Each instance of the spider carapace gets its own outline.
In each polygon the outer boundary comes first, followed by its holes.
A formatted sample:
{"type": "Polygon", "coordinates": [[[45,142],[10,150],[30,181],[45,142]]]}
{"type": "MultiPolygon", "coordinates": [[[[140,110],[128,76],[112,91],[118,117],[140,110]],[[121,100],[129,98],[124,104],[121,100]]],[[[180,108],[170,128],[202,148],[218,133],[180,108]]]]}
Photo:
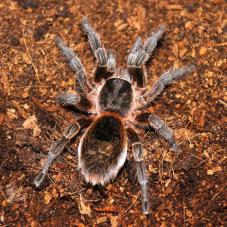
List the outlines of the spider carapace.
{"type": "Polygon", "coordinates": [[[106,51],[101,41],[99,36],[95,31],[86,18],[82,18],[82,27],[88,38],[92,50],[97,61],[93,82],[89,82],[86,77],[82,63],[73,50],[66,46],[60,38],[55,38],[56,43],[68,60],[71,67],[75,74],[75,89],[78,94],[65,94],[58,97],[58,101],[60,105],[70,107],[78,110],[84,115],[73,124],[69,125],[64,132],[62,138],[54,142],[50,150],[46,161],[42,169],[33,182],[38,188],[43,181],[52,162],[64,149],[71,139],[78,135],[83,129],[84,133],[81,137],[78,148],[78,168],[86,181],[94,185],[104,185],[115,179],[119,171],[124,164],[127,156],[128,145],[131,145],[137,172],[137,178],[142,190],[142,209],[145,214],[149,213],[148,184],[148,178],[144,161],[142,144],[136,131],[136,127],[151,127],[155,129],[158,134],[166,139],[176,153],[181,151],[175,140],[172,132],[157,115],[146,110],[153,102],[156,97],[164,90],[165,86],[191,72],[194,70],[194,66],[187,66],[177,69],[171,70],[161,75],[151,88],[147,90],[147,74],[145,68],[145,63],[150,57],[158,42],[163,35],[164,31],[164,27],[162,26],[142,43],[142,39],[138,38],[129,52],[126,69],[117,69],[115,57],[112,51],[106,51]]]}

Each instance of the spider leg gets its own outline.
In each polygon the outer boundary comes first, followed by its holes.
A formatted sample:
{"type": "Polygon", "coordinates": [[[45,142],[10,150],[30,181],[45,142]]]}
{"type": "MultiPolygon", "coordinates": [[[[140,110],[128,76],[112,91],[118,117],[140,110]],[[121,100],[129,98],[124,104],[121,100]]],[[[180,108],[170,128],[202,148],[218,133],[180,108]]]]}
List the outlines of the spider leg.
{"type": "Polygon", "coordinates": [[[76,73],[75,80],[77,80],[79,83],[81,91],[84,95],[87,95],[91,89],[91,86],[86,79],[85,75],[85,71],[83,66],[79,58],[78,57],[71,48],[67,47],[65,43],[62,41],[60,37],[55,37],[55,41],[58,47],[60,48],[62,52],[66,57],[69,61],[70,66],[72,70],[76,73]]]}
{"type": "Polygon", "coordinates": [[[181,150],[180,146],[176,143],[172,130],[167,126],[166,125],[163,120],[159,118],[156,114],[152,113],[142,113],[144,114],[137,115],[136,120],[140,126],[150,126],[155,129],[158,134],[166,140],[171,145],[171,149],[177,153],[180,153],[181,151],[181,150]]]}
{"type": "Polygon", "coordinates": [[[149,213],[149,209],[148,190],[148,179],[146,171],[146,167],[144,162],[143,151],[142,145],[137,134],[134,129],[128,128],[127,131],[128,138],[132,146],[132,149],[136,166],[137,172],[137,178],[142,189],[142,207],[144,215],[149,213]]]}
{"type": "Polygon", "coordinates": [[[74,108],[72,109],[77,109],[83,112],[89,113],[89,109],[91,109],[92,105],[91,101],[85,97],[84,96],[80,96],[76,94],[72,94],[68,93],[67,94],[63,94],[58,96],[57,99],[58,103],[62,106],[65,107],[74,108]]]}
{"type": "Polygon", "coordinates": [[[115,70],[116,66],[116,62],[115,57],[112,51],[107,52],[101,41],[101,40],[98,34],[89,23],[87,18],[85,16],[82,20],[81,24],[84,31],[87,34],[90,45],[95,57],[97,61],[97,65],[95,73],[95,82],[100,82],[104,76],[105,80],[106,79],[112,76],[115,70]]]}
{"type": "Polygon", "coordinates": [[[169,71],[161,75],[159,79],[156,81],[152,87],[151,91],[146,95],[145,96],[145,97],[147,104],[145,107],[145,108],[149,107],[150,103],[152,103],[157,96],[164,90],[165,86],[171,83],[176,80],[181,78],[187,74],[193,72],[195,68],[194,64],[189,66],[186,66],[178,69],[172,70],[169,71]]]}
{"type": "Polygon", "coordinates": [[[71,106],[76,107],[79,102],[80,102],[81,98],[79,95],[75,94],[71,94],[67,93],[69,94],[64,94],[57,97],[57,99],[58,103],[62,106],[71,107],[71,106]]]}
{"type": "Polygon", "coordinates": [[[116,57],[113,51],[112,50],[108,50],[107,55],[107,68],[109,72],[113,74],[115,72],[116,68],[116,57]]]}
{"type": "Polygon", "coordinates": [[[34,181],[35,186],[38,187],[39,187],[44,180],[50,166],[54,160],[55,159],[60,155],[66,146],[70,141],[71,139],[77,135],[82,128],[86,127],[88,122],[84,119],[82,119],[77,122],[77,123],[69,125],[64,132],[62,138],[53,143],[48,153],[47,159],[46,160],[41,171],[39,173],[35,178],[34,181]]]}
{"type": "Polygon", "coordinates": [[[162,36],[164,32],[164,26],[161,26],[157,31],[148,38],[147,39],[143,45],[142,46],[142,41],[140,37],[137,39],[130,51],[127,61],[129,73],[131,74],[133,78],[137,83],[138,87],[145,87],[147,83],[147,76],[146,71],[144,66],[145,62],[149,59],[159,40],[162,36]]]}

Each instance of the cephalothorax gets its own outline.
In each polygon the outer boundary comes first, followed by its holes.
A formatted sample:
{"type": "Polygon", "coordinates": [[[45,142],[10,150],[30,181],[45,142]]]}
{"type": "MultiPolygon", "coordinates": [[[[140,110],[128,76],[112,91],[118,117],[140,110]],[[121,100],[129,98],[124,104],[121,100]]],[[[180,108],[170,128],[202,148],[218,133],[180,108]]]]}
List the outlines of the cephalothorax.
{"type": "Polygon", "coordinates": [[[57,99],[62,106],[68,106],[79,110],[84,116],[68,127],[65,131],[62,138],[53,143],[43,168],[34,181],[35,184],[38,188],[43,181],[48,170],[52,162],[63,150],[68,143],[73,137],[77,136],[80,130],[85,129],[85,133],[82,136],[78,148],[78,167],[86,181],[94,185],[105,185],[116,177],[120,169],[124,165],[127,155],[128,145],[131,145],[135,161],[137,172],[137,177],[142,189],[142,209],[146,215],[149,211],[148,188],[148,180],[143,155],[143,148],[136,131],[136,126],[151,126],[163,137],[168,141],[174,151],[179,152],[180,148],[176,143],[172,132],[158,116],[145,110],[151,105],[154,100],[163,90],[165,86],[191,72],[194,70],[194,66],[188,66],[166,72],[156,81],[150,90],[146,90],[147,78],[144,64],[149,59],[159,40],[165,31],[163,25],[143,43],[141,38],[138,38],[131,49],[128,56],[126,69],[117,69],[114,54],[110,51],[106,51],[101,41],[99,36],[94,30],[85,17],[82,22],[82,27],[88,37],[89,43],[97,61],[96,69],[94,73],[94,82],[87,81],[82,63],[72,50],[66,46],[60,38],[55,39],[56,43],[66,57],[69,61],[71,67],[75,72],[75,87],[77,94],[64,94],[57,99]]]}

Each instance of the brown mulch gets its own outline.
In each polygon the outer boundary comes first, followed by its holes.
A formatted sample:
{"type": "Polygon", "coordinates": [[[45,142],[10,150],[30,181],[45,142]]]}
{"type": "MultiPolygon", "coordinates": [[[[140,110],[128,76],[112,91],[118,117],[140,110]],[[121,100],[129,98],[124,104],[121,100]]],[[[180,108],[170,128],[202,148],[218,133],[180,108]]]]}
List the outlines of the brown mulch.
{"type": "Polygon", "coordinates": [[[0,5],[0,178],[0,226],[120,226],[127,226],[200,226],[224,226],[226,212],[225,187],[226,155],[225,150],[226,146],[224,129],[226,122],[226,105],[227,97],[224,92],[224,78],[227,69],[226,54],[226,41],[224,34],[227,28],[225,15],[226,5],[224,0],[196,1],[157,1],[153,0],[123,1],[103,1],[59,0],[1,0],[0,5]],[[184,79],[169,86],[150,109],[163,118],[174,131],[176,139],[181,145],[184,154],[176,158],[165,141],[152,131],[140,131],[140,136],[144,146],[146,162],[149,172],[149,196],[151,203],[151,213],[147,217],[141,213],[140,187],[133,179],[133,160],[130,149],[128,161],[114,182],[103,188],[92,187],[84,183],[82,176],[76,170],[77,163],[76,150],[78,140],[73,141],[71,145],[49,170],[48,178],[39,190],[34,187],[32,181],[42,165],[52,141],[60,137],[66,125],[76,120],[76,115],[58,106],[54,98],[60,93],[73,90],[73,73],[52,40],[58,34],[64,41],[77,52],[86,69],[88,76],[92,76],[95,61],[85,37],[79,25],[82,16],[87,16],[90,22],[99,33],[106,47],[116,50],[118,66],[126,66],[127,51],[139,35],[144,39],[161,24],[166,25],[166,33],[147,65],[150,85],[165,71],[172,67],[179,67],[183,65],[195,64],[197,68],[195,72],[184,79]]]}

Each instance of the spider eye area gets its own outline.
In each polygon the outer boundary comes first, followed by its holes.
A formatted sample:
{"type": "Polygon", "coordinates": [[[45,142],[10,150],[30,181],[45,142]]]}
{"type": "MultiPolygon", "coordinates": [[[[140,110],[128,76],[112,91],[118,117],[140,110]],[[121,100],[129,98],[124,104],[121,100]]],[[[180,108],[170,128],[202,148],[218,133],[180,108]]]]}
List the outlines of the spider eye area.
{"type": "Polygon", "coordinates": [[[108,111],[118,113],[122,116],[124,116],[124,117],[128,115],[133,105],[133,90],[130,82],[126,80],[119,78],[109,78],[105,83],[101,89],[99,94],[99,98],[98,102],[101,112],[105,112],[108,111]]]}

